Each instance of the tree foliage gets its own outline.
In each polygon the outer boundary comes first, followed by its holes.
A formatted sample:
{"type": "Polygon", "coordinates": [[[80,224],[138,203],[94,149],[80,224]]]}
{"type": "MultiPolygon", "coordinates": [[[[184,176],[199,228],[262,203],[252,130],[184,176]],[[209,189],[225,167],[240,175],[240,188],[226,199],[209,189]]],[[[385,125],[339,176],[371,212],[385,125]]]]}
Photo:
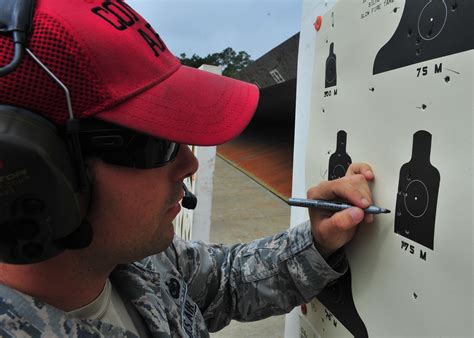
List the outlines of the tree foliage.
{"type": "Polygon", "coordinates": [[[219,66],[223,67],[223,75],[230,77],[235,77],[235,74],[249,65],[253,61],[248,53],[244,51],[236,52],[232,48],[228,47],[223,50],[222,52],[218,53],[209,54],[205,57],[201,57],[195,54],[189,57],[184,53],[180,54],[179,58],[182,64],[188,66],[192,67],[197,68],[204,64],[219,66]]]}

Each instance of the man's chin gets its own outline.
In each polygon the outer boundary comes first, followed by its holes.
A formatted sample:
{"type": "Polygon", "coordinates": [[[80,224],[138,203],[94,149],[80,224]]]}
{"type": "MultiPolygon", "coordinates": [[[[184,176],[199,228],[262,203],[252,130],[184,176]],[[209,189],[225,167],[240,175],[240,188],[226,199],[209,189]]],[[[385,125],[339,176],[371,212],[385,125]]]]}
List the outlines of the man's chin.
{"type": "Polygon", "coordinates": [[[152,243],[149,252],[144,253],[144,256],[137,260],[145,259],[144,258],[158,254],[168,249],[170,246],[173,240],[175,232],[174,231],[174,227],[171,222],[164,227],[163,231],[156,235],[157,236],[153,245],[152,243]]]}
{"type": "Polygon", "coordinates": [[[171,244],[173,240],[175,234],[175,230],[174,226],[171,222],[164,228],[167,228],[163,231],[164,232],[160,234],[161,238],[159,238],[159,243],[158,248],[159,246],[159,252],[165,251],[171,244]]]}

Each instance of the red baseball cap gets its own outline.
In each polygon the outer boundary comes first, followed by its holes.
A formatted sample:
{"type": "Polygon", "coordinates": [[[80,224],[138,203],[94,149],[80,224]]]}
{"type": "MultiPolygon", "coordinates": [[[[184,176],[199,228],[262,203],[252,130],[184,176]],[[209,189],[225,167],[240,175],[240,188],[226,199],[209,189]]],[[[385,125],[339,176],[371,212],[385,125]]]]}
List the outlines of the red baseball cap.
{"type": "MultiPolygon", "coordinates": [[[[184,66],[171,53],[155,30],[124,1],[68,0],[37,0],[33,22],[33,28],[28,47],[68,88],[71,95],[74,114],[77,118],[94,117],[154,136],[185,144],[202,145],[217,145],[236,137],[249,123],[257,107],[259,92],[255,85],[184,66]]],[[[65,94],[53,80],[27,55],[13,73],[0,78],[0,103],[23,107],[40,114],[59,125],[64,124],[68,117],[65,94]]],[[[0,67],[8,64],[13,56],[13,45],[10,36],[0,36],[0,67]]]]}

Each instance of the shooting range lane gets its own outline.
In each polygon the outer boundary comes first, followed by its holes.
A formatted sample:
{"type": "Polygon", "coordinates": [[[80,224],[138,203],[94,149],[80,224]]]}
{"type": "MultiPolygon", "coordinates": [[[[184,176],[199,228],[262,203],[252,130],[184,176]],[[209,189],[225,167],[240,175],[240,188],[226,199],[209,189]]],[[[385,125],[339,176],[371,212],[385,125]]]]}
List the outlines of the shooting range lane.
{"type": "Polygon", "coordinates": [[[266,88],[262,90],[259,105],[254,118],[245,131],[235,139],[217,147],[217,152],[219,156],[249,176],[257,182],[285,201],[291,196],[292,184],[293,153],[296,82],[291,80],[281,84],[266,88]]]}

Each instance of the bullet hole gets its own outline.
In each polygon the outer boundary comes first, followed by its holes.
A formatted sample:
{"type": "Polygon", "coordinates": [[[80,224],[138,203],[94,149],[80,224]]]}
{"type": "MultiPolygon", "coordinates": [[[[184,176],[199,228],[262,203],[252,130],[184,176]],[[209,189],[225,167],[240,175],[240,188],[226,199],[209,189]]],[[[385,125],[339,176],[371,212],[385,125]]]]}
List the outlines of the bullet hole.
{"type": "Polygon", "coordinates": [[[324,107],[323,109],[322,107],[322,113],[325,113],[326,112],[324,107]]]}
{"type": "Polygon", "coordinates": [[[414,300],[415,300],[419,297],[418,296],[414,291],[413,295],[412,295],[414,300]]]}
{"type": "Polygon", "coordinates": [[[396,213],[397,217],[401,217],[402,215],[403,214],[399,211],[396,213]]]}
{"type": "Polygon", "coordinates": [[[411,37],[413,33],[412,29],[410,28],[409,28],[407,33],[407,37],[411,37]]]}
{"type": "Polygon", "coordinates": [[[417,45],[421,44],[421,40],[422,42],[421,37],[418,36],[416,39],[416,43],[417,45]]]}
{"type": "Polygon", "coordinates": [[[374,89],[376,88],[372,87],[368,89],[370,90],[369,91],[373,92],[376,90],[374,89]]]}
{"type": "Polygon", "coordinates": [[[427,109],[427,105],[423,104],[422,105],[422,110],[426,110],[427,109]]]}
{"type": "Polygon", "coordinates": [[[405,235],[409,235],[410,233],[411,232],[407,229],[403,232],[405,232],[405,235]]]}
{"type": "Polygon", "coordinates": [[[451,10],[454,11],[457,9],[458,5],[456,2],[451,6],[451,10]]]}
{"type": "Polygon", "coordinates": [[[446,83],[450,82],[450,77],[448,76],[447,75],[444,79],[444,80],[446,83]]]}
{"type": "Polygon", "coordinates": [[[417,56],[421,55],[422,49],[421,48],[417,48],[416,50],[416,54],[417,56]]]}
{"type": "Polygon", "coordinates": [[[397,13],[398,9],[398,7],[396,7],[393,9],[393,13],[397,13]]]}

